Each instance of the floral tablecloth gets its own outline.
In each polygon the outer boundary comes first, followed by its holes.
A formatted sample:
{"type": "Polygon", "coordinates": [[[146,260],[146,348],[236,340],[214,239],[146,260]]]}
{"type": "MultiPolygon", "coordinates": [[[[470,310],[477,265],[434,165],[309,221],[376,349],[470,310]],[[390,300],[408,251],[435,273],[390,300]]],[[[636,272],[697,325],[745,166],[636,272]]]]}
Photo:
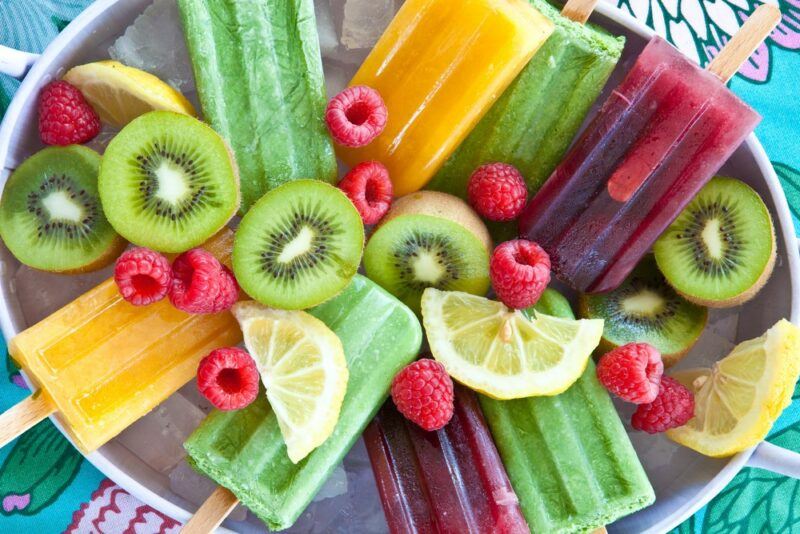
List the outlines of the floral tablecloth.
{"type": "MultiPolygon", "coordinates": [[[[136,500],[86,462],[63,438],[49,421],[45,421],[0,451],[0,533],[40,532],[153,534],[179,531],[180,524],[136,500]]],[[[800,40],[800,0],[780,0],[783,22],[733,80],[730,87],[765,117],[757,132],[784,186],[797,227],[800,231],[800,40]]],[[[800,482],[760,470],[746,468],[711,503],[675,530],[682,533],[789,532],[800,530],[800,482]]],[[[757,4],[751,0],[610,0],[679,46],[686,54],[703,64],[727,41],[757,4]]],[[[41,51],[91,0],[0,0],[0,44],[34,52],[41,51]]],[[[775,444],[800,451],[800,389],[792,406],[783,414],[768,439],[775,444]]],[[[6,409],[28,394],[14,366],[7,360],[0,360],[0,410],[6,409]]],[[[0,115],[5,110],[19,82],[0,76],[0,115]]],[[[6,348],[0,339],[0,359],[6,348]]]]}

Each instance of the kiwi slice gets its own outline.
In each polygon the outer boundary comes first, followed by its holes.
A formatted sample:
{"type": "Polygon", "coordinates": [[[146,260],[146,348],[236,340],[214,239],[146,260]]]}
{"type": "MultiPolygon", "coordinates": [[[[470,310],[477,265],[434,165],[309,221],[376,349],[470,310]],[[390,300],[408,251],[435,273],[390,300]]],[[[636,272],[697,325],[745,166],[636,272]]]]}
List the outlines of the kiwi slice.
{"type": "Polygon", "coordinates": [[[337,188],[318,180],[297,180],[278,187],[267,193],[253,205],[242,219],[235,237],[232,259],[234,272],[243,290],[256,300],[268,306],[284,309],[305,309],[321,303],[333,297],[346,287],[358,270],[364,245],[364,228],[360,215],[349,199],[337,188]]]}
{"type": "Polygon", "coordinates": [[[757,193],[743,182],[733,178],[714,177],[695,197],[655,243],[654,250],[657,263],[669,283],[683,296],[693,302],[711,307],[728,307],[738,305],[752,298],[765,284],[772,272],[776,257],[776,245],[773,225],[768,209],[757,193]]]}
{"type": "Polygon", "coordinates": [[[448,194],[430,191],[421,191],[398,199],[367,244],[364,260],[367,275],[414,310],[419,313],[421,295],[425,288],[432,287],[442,290],[456,290],[484,296],[489,288],[489,255],[492,248],[492,242],[485,225],[470,207],[460,199],[448,194]]]}
{"type": "Polygon", "coordinates": [[[125,242],[114,230],[103,213],[97,187],[97,178],[101,159],[99,154],[83,146],[73,145],[66,147],[51,147],[43,149],[23,162],[9,177],[0,200],[0,235],[8,248],[22,263],[40,270],[59,272],[83,272],[97,269],[110,263],[125,246],[125,242]]]}
{"type": "Polygon", "coordinates": [[[103,156],[99,179],[99,191],[105,213],[116,231],[135,244],[166,252],[180,252],[199,245],[220,230],[235,213],[239,205],[239,182],[235,164],[224,140],[208,126],[193,117],[166,111],[154,111],[140,116],[124,127],[108,146],[103,156]]]}
{"type": "Polygon", "coordinates": [[[681,297],[666,281],[658,269],[652,255],[647,255],[620,286],[612,292],[603,294],[581,295],[579,299],[580,315],[585,318],[599,318],[605,321],[600,347],[603,352],[631,342],[647,342],[659,350],[667,366],[677,363],[695,343],[706,325],[708,312],[706,308],[692,303],[681,297]]]}

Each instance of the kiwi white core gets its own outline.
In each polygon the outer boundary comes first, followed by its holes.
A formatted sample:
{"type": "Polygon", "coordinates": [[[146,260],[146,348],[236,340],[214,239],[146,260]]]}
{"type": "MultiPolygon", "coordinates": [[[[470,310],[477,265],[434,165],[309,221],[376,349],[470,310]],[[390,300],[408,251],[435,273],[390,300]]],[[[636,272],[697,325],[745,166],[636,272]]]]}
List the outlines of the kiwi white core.
{"type": "Polygon", "coordinates": [[[179,204],[187,195],[191,194],[191,189],[182,168],[173,162],[168,160],[162,160],[155,172],[157,178],[158,186],[155,196],[173,205],[179,204]]]}
{"type": "Polygon", "coordinates": [[[706,223],[701,235],[703,242],[707,249],[709,256],[717,260],[721,260],[724,255],[724,248],[721,237],[720,224],[719,219],[709,219],[706,223]]]}
{"type": "Polygon", "coordinates": [[[80,205],[74,202],[65,191],[54,191],[42,199],[42,204],[47,211],[51,220],[60,220],[73,222],[77,223],[81,221],[83,217],[83,211],[80,205]]]}
{"type": "Polygon", "coordinates": [[[627,298],[622,301],[622,308],[627,315],[643,317],[650,316],[660,313],[665,305],[664,299],[657,293],[646,288],[627,298]]]}
{"type": "Polygon", "coordinates": [[[414,278],[418,281],[426,283],[436,284],[445,274],[445,270],[439,261],[437,261],[436,256],[424,250],[419,250],[418,254],[411,263],[414,273],[414,278]]]}
{"type": "Polygon", "coordinates": [[[313,230],[307,226],[303,226],[294,238],[289,242],[285,246],[276,260],[281,263],[288,263],[297,258],[307,253],[311,250],[312,244],[315,234],[313,230]]]}

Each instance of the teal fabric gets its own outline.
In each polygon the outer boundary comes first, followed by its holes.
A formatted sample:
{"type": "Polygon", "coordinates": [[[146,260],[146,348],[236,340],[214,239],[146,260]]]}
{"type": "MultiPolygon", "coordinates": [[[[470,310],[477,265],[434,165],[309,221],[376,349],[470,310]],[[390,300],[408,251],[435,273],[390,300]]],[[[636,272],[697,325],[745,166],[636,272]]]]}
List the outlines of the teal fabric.
{"type": "MultiPolygon", "coordinates": [[[[0,451],[0,531],[5,533],[40,532],[177,532],[178,524],[146,507],[107,480],[67,444],[48,420],[0,451]]],[[[782,24],[731,83],[731,88],[765,117],[757,132],[786,190],[798,230],[800,226],[800,122],[800,93],[800,0],[780,0],[784,18],[782,24]]],[[[783,532],[800,531],[800,482],[756,469],[745,468],[711,503],[675,530],[680,533],[783,532]]],[[[702,64],[725,42],[756,5],[752,0],[614,0],[620,8],[643,20],[702,64]]],[[[0,0],[0,44],[38,53],[92,0],[0,0]]],[[[791,407],[784,412],[768,438],[777,445],[800,451],[800,389],[791,407]]],[[[6,409],[28,394],[13,364],[0,362],[0,409],[6,409]]],[[[19,82],[0,75],[0,114],[4,111],[19,82]]],[[[5,354],[4,345],[0,344],[0,354],[5,354]]]]}

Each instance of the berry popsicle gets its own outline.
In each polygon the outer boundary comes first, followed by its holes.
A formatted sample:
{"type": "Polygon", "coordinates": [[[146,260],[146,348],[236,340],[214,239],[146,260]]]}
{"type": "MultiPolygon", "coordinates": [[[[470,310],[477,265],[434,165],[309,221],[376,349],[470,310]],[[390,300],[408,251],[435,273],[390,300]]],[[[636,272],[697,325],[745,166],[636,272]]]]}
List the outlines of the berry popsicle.
{"type": "Polygon", "coordinates": [[[377,160],[387,166],[397,197],[420,189],[424,186],[554,30],[553,24],[524,0],[407,0],[351,81],[350,86],[364,85],[374,88],[381,94],[388,111],[388,121],[383,132],[369,144],[360,148],[337,147],[337,154],[351,166],[370,160],[377,160]]]}
{"type": "MultiPolygon", "coordinates": [[[[57,412],[73,442],[84,453],[92,452],[163,401],[195,376],[198,363],[208,352],[221,346],[235,345],[241,341],[241,333],[235,318],[228,312],[206,315],[191,315],[176,309],[165,299],[145,307],[135,307],[123,299],[113,279],[109,279],[43,320],[12,338],[9,344],[10,355],[41,389],[0,416],[0,447],[52,413],[57,412]]],[[[226,228],[205,244],[204,248],[228,263],[234,234],[226,228]]]]}
{"type": "Polygon", "coordinates": [[[593,293],[613,290],[622,282],[659,236],[753,129],[759,120],[759,115],[723,85],[780,20],[780,11],[774,6],[765,4],[760,6],[709,66],[707,70],[702,70],[661,38],[653,37],[624,80],[611,95],[585,132],[524,211],[520,219],[520,233],[541,245],[550,255],[554,271],[564,281],[579,291],[593,293]]]}

